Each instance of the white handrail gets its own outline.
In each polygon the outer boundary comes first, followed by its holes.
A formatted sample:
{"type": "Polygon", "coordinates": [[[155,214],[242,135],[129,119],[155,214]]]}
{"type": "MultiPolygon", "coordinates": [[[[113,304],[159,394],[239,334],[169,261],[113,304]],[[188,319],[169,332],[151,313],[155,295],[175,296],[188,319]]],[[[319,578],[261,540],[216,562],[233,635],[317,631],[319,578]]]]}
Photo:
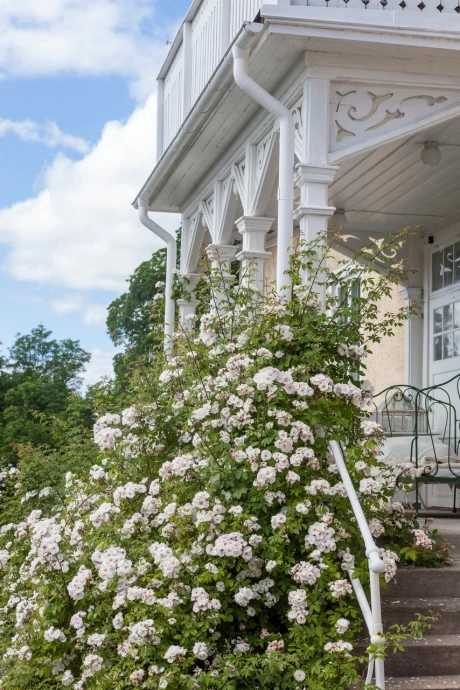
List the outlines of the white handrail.
{"type": "MultiPolygon", "coordinates": [[[[340,446],[336,441],[330,441],[329,448],[335,461],[350,502],[366,547],[366,554],[369,564],[370,586],[371,601],[370,606],[359,578],[355,578],[353,570],[348,572],[369,633],[371,644],[381,645],[385,642],[382,623],[379,574],[384,572],[385,566],[371,533],[354,486],[349,474],[340,446]]],[[[375,687],[379,690],[385,690],[384,658],[378,654],[374,656],[370,656],[366,684],[370,684],[375,674],[375,687]]]]}

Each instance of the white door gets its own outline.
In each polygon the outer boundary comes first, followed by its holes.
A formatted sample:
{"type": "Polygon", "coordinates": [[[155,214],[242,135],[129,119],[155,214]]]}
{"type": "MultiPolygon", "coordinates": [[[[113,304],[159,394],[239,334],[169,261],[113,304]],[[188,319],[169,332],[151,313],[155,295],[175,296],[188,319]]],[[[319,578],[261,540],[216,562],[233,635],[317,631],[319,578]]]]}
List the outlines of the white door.
{"type": "MultiPolygon", "coordinates": [[[[460,242],[452,242],[443,248],[433,251],[431,265],[431,289],[429,307],[427,311],[429,340],[429,359],[430,385],[442,385],[460,373],[460,242]]],[[[426,500],[431,507],[452,507],[452,488],[444,484],[436,484],[426,486],[426,500]]],[[[460,416],[460,402],[458,380],[453,381],[443,386],[446,393],[436,392],[436,398],[441,399],[455,407],[458,419],[460,416]]],[[[448,420],[448,406],[435,405],[430,416],[430,422],[434,431],[445,433],[448,420]]],[[[452,447],[454,439],[454,426],[446,433],[451,440],[452,447]]]]}

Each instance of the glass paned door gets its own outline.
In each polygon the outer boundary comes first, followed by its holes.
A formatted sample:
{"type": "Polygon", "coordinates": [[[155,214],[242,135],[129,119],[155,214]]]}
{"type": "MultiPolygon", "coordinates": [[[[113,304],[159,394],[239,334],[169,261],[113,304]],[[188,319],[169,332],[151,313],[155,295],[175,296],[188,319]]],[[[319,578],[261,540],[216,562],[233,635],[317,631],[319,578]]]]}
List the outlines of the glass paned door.
{"type": "Polygon", "coordinates": [[[430,312],[431,319],[429,340],[430,342],[429,351],[431,378],[440,376],[446,379],[460,371],[460,286],[452,285],[451,289],[437,296],[435,292],[431,295],[430,312]]]}

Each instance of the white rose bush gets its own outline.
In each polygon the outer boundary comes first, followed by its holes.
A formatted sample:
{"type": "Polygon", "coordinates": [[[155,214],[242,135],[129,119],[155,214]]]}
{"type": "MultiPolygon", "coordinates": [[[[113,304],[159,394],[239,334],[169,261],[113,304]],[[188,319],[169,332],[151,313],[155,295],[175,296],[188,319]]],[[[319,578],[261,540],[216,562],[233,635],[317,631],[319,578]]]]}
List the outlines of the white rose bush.
{"type": "Polygon", "coordinates": [[[143,688],[238,690],[245,688],[344,690],[362,675],[354,647],[363,623],[347,572],[354,567],[365,583],[367,567],[362,540],[327,442],[332,439],[342,442],[349,470],[376,538],[385,539],[381,552],[387,566],[382,580],[394,578],[399,557],[391,545],[399,542],[421,550],[433,549],[433,540],[405,517],[400,505],[389,503],[393,479],[378,464],[382,430],[368,418],[372,405],[372,387],[367,381],[357,383],[369,345],[404,321],[403,311],[376,321],[376,303],[401,277],[401,266],[378,276],[370,270],[380,254],[377,248],[366,269],[323,271],[327,289],[333,280],[348,289],[359,276],[367,296],[355,303],[329,295],[324,306],[311,289],[300,284],[299,272],[319,273],[313,256],[318,247],[306,247],[293,260],[294,299],[283,304],[274,293],[259,296],[243,286],[227,286],[228,303],[215,306],[213,287],[219,278],[219,270],[202,289],[211,298],[208,311],[203,298],[200,324],[184,323],[176,332],[173,357],[142,367],[130,407],[105,414],[95,422],[94,439],[101,453],[91,471],[66,475],[66,491],[47,514],[35,508],[24,522],[3,526],[0,536],[0,619],[3,657],[0,684],[2,690],[103,690],[143,688]]]}

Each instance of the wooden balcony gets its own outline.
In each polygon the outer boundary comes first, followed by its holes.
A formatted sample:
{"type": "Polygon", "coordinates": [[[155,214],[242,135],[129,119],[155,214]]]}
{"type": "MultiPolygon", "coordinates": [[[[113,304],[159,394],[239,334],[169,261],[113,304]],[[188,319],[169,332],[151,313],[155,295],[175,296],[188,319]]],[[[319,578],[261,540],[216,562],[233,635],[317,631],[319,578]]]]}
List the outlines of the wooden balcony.
{"type": "Polygon", "coordinates": [[[336,18],[346,10],[349,20],[355,14],[356,23],[372,23],[376,13],[386,13],[389,20],[390,15],[401,15],[401,20],[404,24],[408,14],[415,20],[416,15],[452,15],[452,21],[460,25],[460,0],[264,0],[194,0],[175,39],[158,78],[158,121],[157,154],[158,159],[172,141],[244,22],[254,20],[263,7],[278,5],[280,10],[289,8],[290,21],[292,21],[292,11],[298,8],[299,14],[304,15],[308,6],[316,16],[319,7],[326,11],[324,18],[331,19],[335,10],[336,18]],[[402,13],[406,16],[404,21],[402,13]]]}

